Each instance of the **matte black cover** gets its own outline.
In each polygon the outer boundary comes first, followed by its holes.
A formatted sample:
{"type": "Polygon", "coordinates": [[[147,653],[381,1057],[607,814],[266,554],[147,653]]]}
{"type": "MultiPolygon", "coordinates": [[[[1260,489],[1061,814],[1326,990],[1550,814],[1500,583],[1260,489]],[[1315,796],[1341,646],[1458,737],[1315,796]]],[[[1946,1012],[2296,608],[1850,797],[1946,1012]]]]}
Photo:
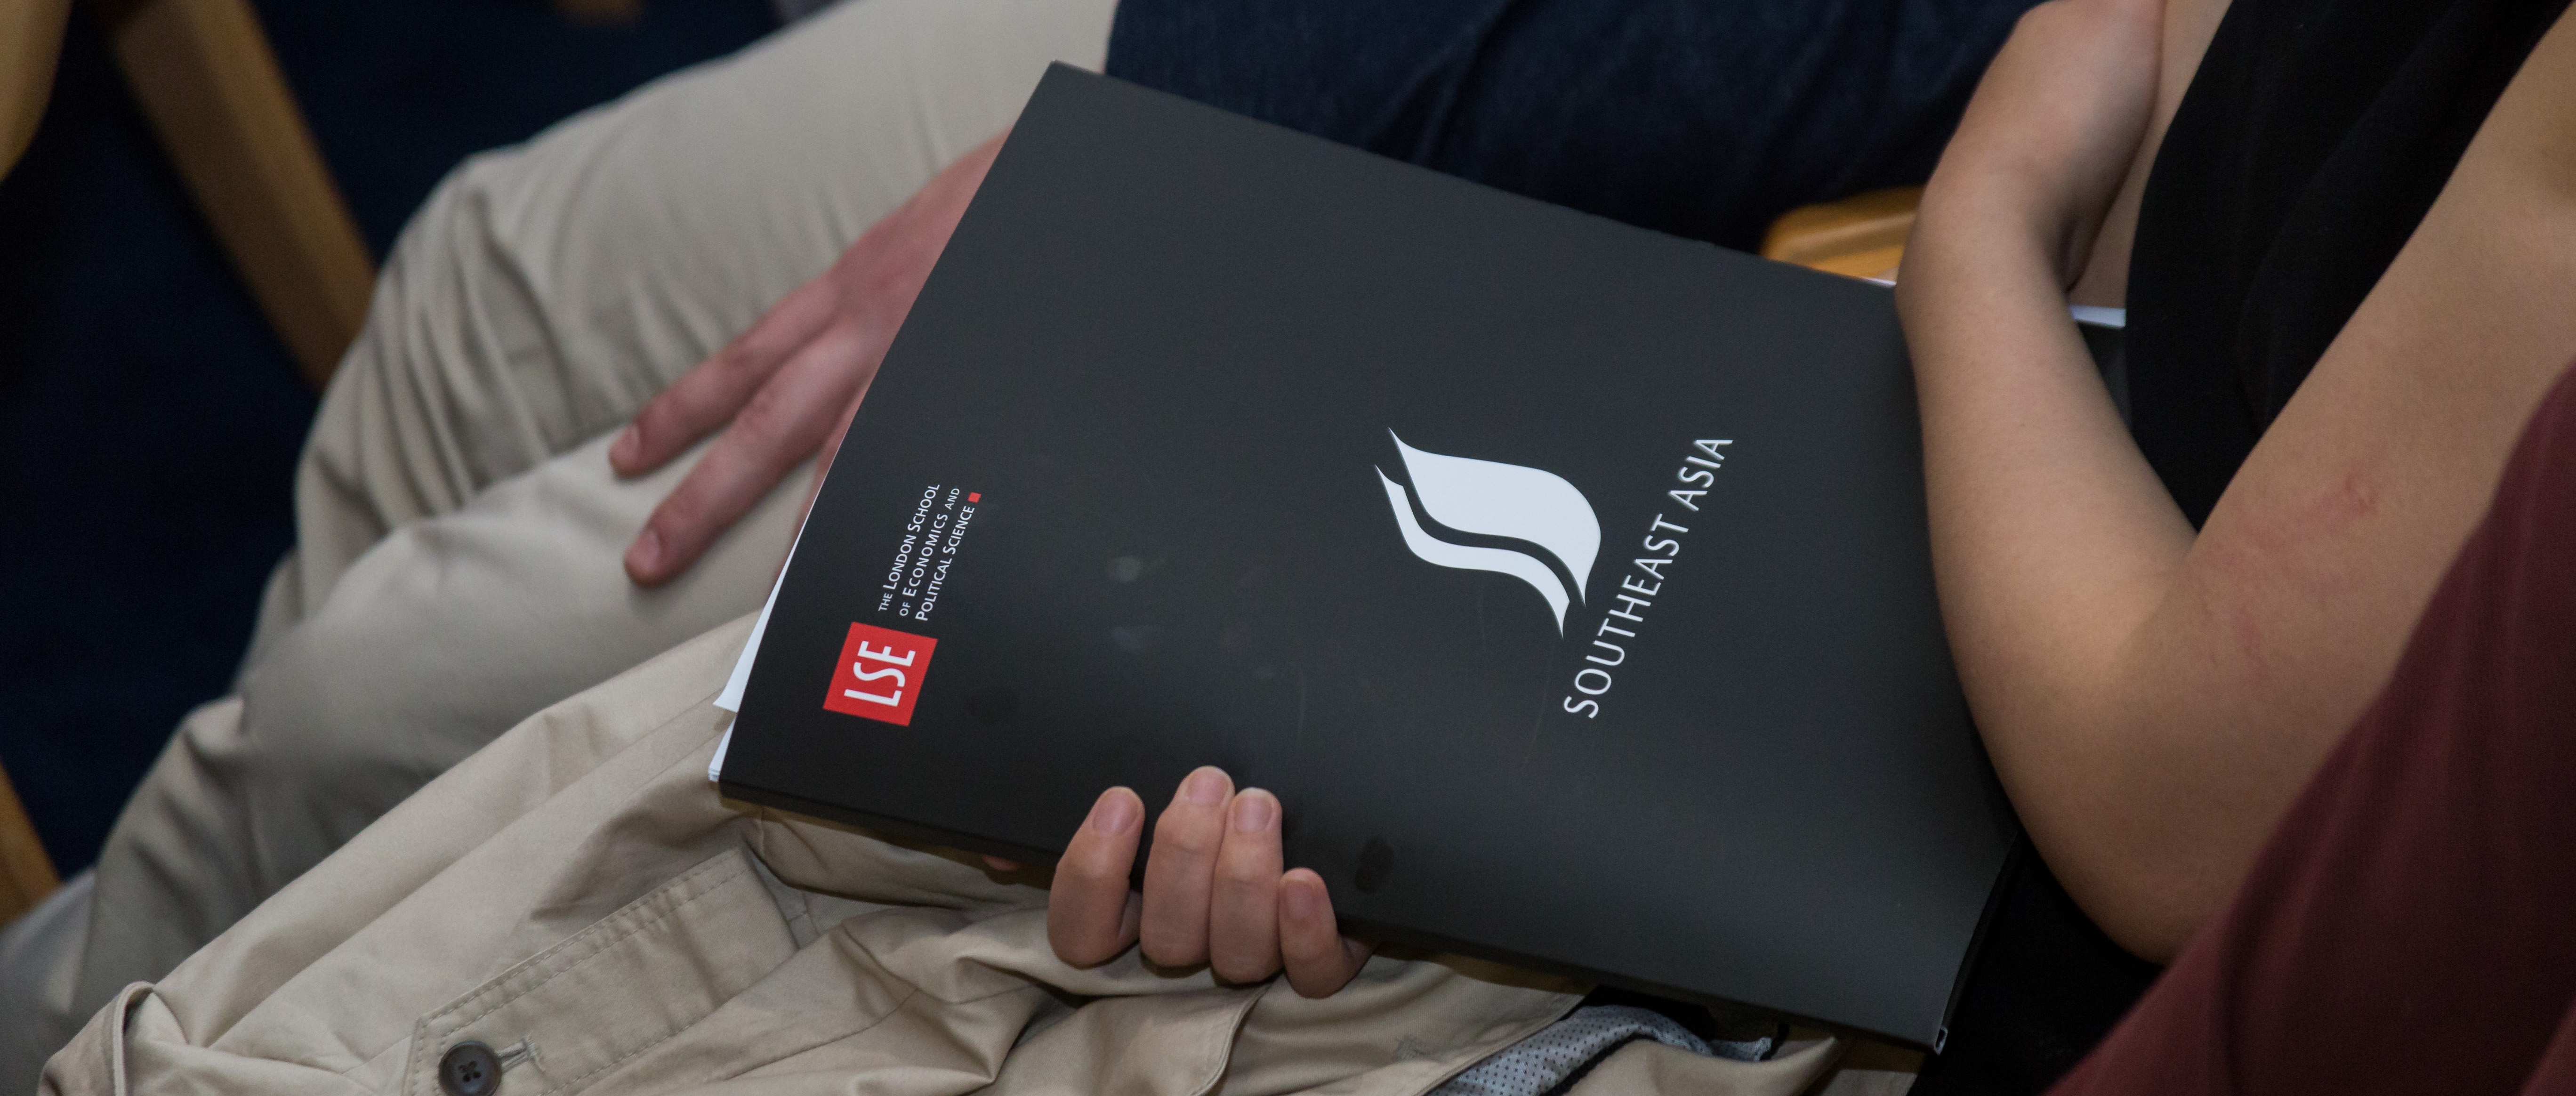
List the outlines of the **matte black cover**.
{"type": "Polygon", "coordinates": [[[1104,787],[1135,786],[1155,811],[1191,767],[1212,762],[1285,801],[1288,861],[1324,875],[1347,926],[1643,988],[1720,999],[1932,1045],[2015,831],[1965,711],[1933,601],[1910,370],[1888,291],[1550,207],[1068,68],[1045,77],[918,299],[839,453],[774,604],[722,774],[726,794],[984,851],[1051,860],[1104,787]]]}

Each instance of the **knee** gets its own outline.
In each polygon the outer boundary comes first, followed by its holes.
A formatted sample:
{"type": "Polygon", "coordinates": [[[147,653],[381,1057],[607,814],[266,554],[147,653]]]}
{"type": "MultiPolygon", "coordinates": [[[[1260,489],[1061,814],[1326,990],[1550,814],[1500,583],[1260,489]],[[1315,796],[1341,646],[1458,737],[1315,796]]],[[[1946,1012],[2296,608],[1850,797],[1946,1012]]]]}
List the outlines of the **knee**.
{"type": "Polygon", "coordinates": [[[371,498],[390,483],[408,497],[392,508],[385,524],[456,507],[481,487],[526,468],[573,440],[566,429],[528,430],[555,425],[545,403],[557,340],[545,310],[544,235],[512,222],[511,208],[525,204],[524,150],[505,150],[470,157],[439,184],[401,233],[379,272],[365,323],[326,392],[306,458],[371,498]]]}
{"type": "Polygon", "coordinates": [[[281,637],[274,655],[256,667],[243,685],[242,737],[249,758],[241,777],[268,797],[335,804],[313,808],[323,817],[353,812],[360,826],[498,735],[525,713],[509,710],[502,693],[461,665],[457,643],[423,615],[394,611],[378,613],[334,612],[328,607],[281,637]]]}

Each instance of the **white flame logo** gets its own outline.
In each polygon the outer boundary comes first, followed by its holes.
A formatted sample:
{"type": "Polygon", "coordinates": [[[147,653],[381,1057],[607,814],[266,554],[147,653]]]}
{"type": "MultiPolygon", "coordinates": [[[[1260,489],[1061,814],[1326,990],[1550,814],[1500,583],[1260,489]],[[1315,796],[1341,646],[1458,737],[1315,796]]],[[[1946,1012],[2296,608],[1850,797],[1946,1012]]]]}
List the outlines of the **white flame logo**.
{"type": "Polygon", "coordinates": [[[1511,549],[1456,544],[1434,537],[1418,522],[1405,487],[1378,471],[1407,548],[1420,559],[1438,566],[1497,573],[1524,580],[1549,604],[1562,635],[1568,605],[1583,599],[1600,542],[1599,522],[1587,499],[1570,482],[1548,471],[1508,464],[1432,453],[1413,448],[1391,432],[1423,511],[1441,525],[1466,533],[1506,537],[1527,542],[1551,554],[1574,580],[1571,590],[1553,569],[1532,554],[1511,549]]]}

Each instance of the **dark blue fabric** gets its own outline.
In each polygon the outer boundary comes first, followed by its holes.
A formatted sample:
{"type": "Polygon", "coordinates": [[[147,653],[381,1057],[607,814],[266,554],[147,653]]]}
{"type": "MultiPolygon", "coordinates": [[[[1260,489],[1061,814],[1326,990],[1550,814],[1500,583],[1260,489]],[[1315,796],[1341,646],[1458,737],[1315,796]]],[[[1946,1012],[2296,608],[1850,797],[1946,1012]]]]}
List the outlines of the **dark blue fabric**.
{"type": "Polygon", "coordinates": [[[1774,218],[1797,205],[1926,179],[1980,75],[2028,0],[1125,0],[1117,13],[1107,66],[1114,76],[1510,191],[1686,237],[1751,250],[1774,218]]]}

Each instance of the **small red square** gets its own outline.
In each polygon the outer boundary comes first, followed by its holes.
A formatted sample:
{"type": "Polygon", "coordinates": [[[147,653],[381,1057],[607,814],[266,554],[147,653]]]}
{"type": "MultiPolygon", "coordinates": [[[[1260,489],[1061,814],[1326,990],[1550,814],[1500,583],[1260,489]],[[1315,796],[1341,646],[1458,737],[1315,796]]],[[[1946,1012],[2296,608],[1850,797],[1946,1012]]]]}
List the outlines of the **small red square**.
{"type": "Polygon", "coordinates": [[[966,500],[971,503],[980,502],[980,492],[970,492],[966,500]]]}
{"type": "Polygon", "coordinates": [[[828,710],[908,727],[937,641],[933,638],[857,623],[851,624],[823,706],[828,710]]]}

